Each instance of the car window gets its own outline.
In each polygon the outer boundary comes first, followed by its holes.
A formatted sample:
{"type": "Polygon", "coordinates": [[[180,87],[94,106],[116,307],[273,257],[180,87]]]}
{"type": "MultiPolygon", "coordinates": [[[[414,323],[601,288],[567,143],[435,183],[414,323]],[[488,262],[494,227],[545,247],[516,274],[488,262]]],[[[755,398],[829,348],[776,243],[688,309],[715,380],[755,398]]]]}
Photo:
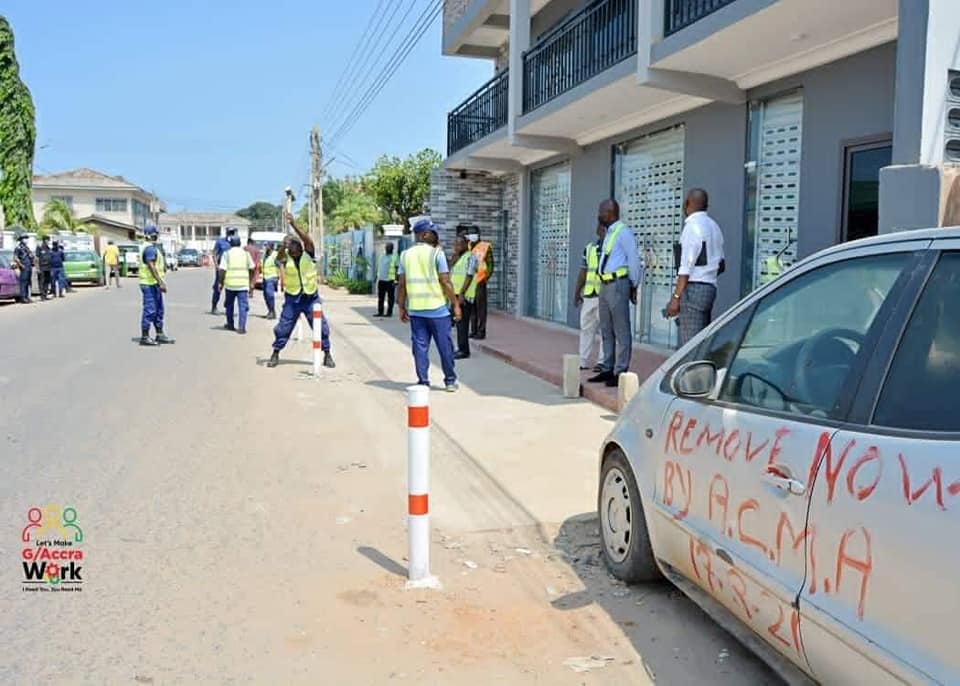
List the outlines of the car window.
{"type": "Polygon", "coordinates": [[[738,344],[750,319],[752,308],[747,308],[730,321],[724,324],[715,332],[679,360],[664,377],[661,383],[661,390],[666,393],[672,393],[671,380],[675,371],[685,364],[695,361],[712,361],[718,370],[725,370],[731,363],[738,344]]]}
{"type": "Polygon", "coordinates": [[[955,432],[960,431],[960,409],[951,401],[960,385],[960,252],[944,253],[937,265],[911,317],[886,378],[874,416],[873,424],[895,428],[955,432]]]}
{"type": "Polygon", "coordinates": [[[831,416],[845,380],[853,368],[877,314],[912,254],[896,253],[846,260],[821,267],[786,283],[761,300],[749,325],[726,378],[719,399],[768,409],[825,417],[831,416]]]}
{"type": "Polygon", "coordinates": [[[0,268],[6,269],[10,269],[11,267],[10,263],[7,259],[3,254],[0,254],[0,268]]]}

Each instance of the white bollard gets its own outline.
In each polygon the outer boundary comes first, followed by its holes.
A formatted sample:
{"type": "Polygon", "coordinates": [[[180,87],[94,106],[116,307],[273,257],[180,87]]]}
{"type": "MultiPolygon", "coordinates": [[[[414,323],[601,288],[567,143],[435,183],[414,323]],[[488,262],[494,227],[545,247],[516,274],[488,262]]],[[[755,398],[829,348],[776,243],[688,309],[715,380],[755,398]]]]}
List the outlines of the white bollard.
{"type": "Polygon", "coordinates": [[[562,360],[562,384],[563,396],[566,398],[579,398],[581,394],[581,378],[579,366],[579,355],[571,354],[564,354],[562,360]]]}
{"type": "Polygon", "coordinates": [[[322,337],[321,333],[322,329],[322,305],[318,302],[313,304],[312,309],[313,371],[313,376],[320,377],[322,366],[322,356],[321,345],[322,337]]]}
{"type": "Polygon", "coordinates": [[[429,514],[429,472],[430,450],[429,386],[417,385],[407,388],[408,404],[408,556],[409,565],[407,589],[440,588],[439,580],[430,575],[429,566],[430,537],[429,514]]]}
{"type": "Polygon", "coordinates": [[[620,375],[618,381],[618,401],[617,403],[618,413],[621,413],[626,406],[638,392],[640,384],[638,375],[633,372],[625,372],[620,375]]]}
{"type": "Polygon", "coordinates": [[[298,317],[293,337],[295,342],[299,342],[303,340],[302,323],[301,319],[298,317]]]}

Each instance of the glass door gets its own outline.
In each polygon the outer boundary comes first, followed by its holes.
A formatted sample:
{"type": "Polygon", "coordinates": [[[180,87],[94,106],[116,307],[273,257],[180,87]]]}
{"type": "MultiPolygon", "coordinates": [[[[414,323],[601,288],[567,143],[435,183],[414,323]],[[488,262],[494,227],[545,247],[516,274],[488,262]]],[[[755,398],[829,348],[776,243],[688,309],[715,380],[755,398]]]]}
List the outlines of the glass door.
{"type": "Polygon", "coordinates": [[[879,195],[879,175],[882,168],[890,165],[892,158],[892,142],[888,137],[877,141],[855,145],[850,145],[845,148],[843,222],[842,233],[842,241],[850,241],[878,235],[879,195]]]}
{"type": "Polygon", "coordinates": [[[530,281],[528,307],[529,316],[562,323],[567,323],[568,257],[570,234],[569,225],[571,174],[569,161],[531,171],[531,233],[529,267],[530,281]]]}

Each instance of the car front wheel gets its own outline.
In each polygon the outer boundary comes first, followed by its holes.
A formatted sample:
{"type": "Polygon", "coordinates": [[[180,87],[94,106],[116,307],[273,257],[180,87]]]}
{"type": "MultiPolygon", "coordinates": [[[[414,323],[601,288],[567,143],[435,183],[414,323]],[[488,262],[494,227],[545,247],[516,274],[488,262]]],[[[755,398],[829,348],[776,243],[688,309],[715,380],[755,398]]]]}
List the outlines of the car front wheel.
{"type": "Polygon", "coordinates": [[[640,496],[632,469],[625,455],[619,448],[614,448],[605,458],[601,474],[598,505],[601,533],[601,549],[606,564],[614,576],[629,583],[649,582],[662,579],[662,575],[656,563],[649,537],[640,496]]]}

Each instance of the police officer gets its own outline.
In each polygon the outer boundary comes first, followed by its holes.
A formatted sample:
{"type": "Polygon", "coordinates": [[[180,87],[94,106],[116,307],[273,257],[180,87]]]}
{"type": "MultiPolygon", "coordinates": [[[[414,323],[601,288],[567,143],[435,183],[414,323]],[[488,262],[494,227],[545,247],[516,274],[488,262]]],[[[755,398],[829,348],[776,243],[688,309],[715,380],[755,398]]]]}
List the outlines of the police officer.
{"type": "Polygon", "coordinates": [[[50,256],[50,278],[53,295],[63,298],[68,287],[68,283],[66,279],[64,267],[65,255],[62,244],[61,246],[58,240],[54,240],[50,256]]]}
{"type": "Polygon", "coordinates": [[[158,230],[153,226],[147,226],[143,231],[148,242],[140,254],[139,282],[142,295],[141,346],[155,346],[159,344],[171,344],[176,341],[164,334],[164,310],[163,295],[167,290],[165,279],[165,267],[163,253],[157,246],[158,230]],[[155,328],[156,336],[154,340],[149,337],[151,324],[155,328]]]}
{"type": "Polygon", "coordinates": [[[37,258],[39,270],[39,281],[41,300],[46,302],[49,293],[53,287],[51,280],[51,249],[48,236],[43,236],[40,245],[37,250],[37,258]]]}
{"type": "MultiPolygon", "coordinates": [[[[318,277],[315,261],[315,249],[311,238],[296,225],[293,215],[287,212],[286,219],[299,238],[288,237],[278,256],[278,261],[283,267],[284,304],[278,323],[274,329],[275,338],[271,357],[266,366],[272,368],[279,364],[279,353],[286,345],[299,317],[303,315],[312,329],[313,324],[312,311],[314,303],[319,302],[318,289],[318,277]]],[[[330,340],[328,323],[324,312],[321,321],[321,348],[324,353],[323,366],[331,368],[336,366],[330,352],[330,340]]]]}
{"type": "Polygon", "coordinates": [[[228,227],[226,231],[226,236],[218,237],[215,243],[213,251],[215,277],[212,289],[211,314],[217,314],[217,309],[219,302],[221,290],[219,272],[218,274],[219,266],[222,256],[231,248],[229,238],[236,233],[236,230],[228,227]]]}
{"type": "Polygon", "coordinates": [[[31,303],[32,274],[35,258],[27,243],[28,235],[24,232],[18,235],[18,243],[15,249],[14,254],[15,265],[19,270],[20,302],[24,304],[31,303]]]}
{"type": "Polygon", "coordinates": [[[246,327],[249,304],[248,294],[252,296],[255,274],[255,265],[249,252],[240,247],[241,243],[239,236],[234,235],[229,238],[231,248],[222,256],[218,269],[218,277],[221,289],[225,289],[226,330],[235,330],[240,334],[246,334],[246,327]],[[235,300],[239,306],[239,328],[234,328],[234,306],[235,300]]]}
{"type": "Polygon", "coordinates": [[[263,296],[267,311],[266,319],[272,320],[276,319],[275,306],[275,299],[279,277],[279,269],[278,256],[274,244],[270,243],[266,247],[261,260],[261,272],[263,280],[263,296]]]}

